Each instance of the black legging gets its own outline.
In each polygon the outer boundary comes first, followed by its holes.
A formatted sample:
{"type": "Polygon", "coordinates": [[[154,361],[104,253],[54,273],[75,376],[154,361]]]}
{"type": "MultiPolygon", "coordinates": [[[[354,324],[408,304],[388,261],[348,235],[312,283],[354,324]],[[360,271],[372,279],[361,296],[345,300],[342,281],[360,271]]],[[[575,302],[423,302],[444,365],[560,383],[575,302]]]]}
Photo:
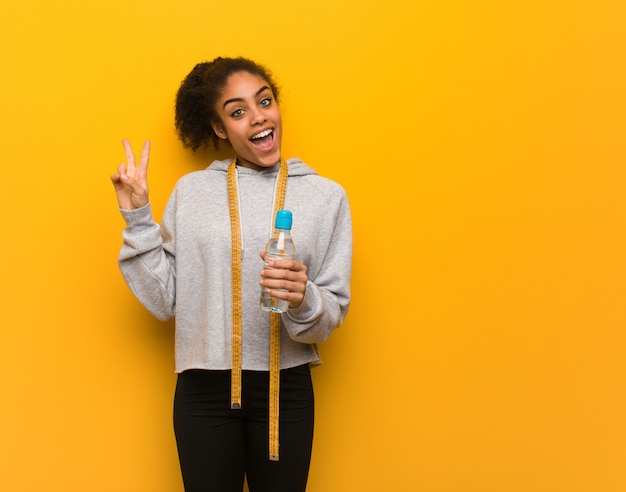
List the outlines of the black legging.
{"type": "Polygon", "coordinates": [[[314,408],[312,384],[308,365],[281,370],[280,388],[279,461],[269,461],[269,395],[269,372],[242,371],[242,410],[230,410],[230,371],[188,370],[178,375],[174,404],[174,426],[182,474],[186,492],[242,492],[245,474],[250,492],[305,492],[312,448],[314,408]]]}

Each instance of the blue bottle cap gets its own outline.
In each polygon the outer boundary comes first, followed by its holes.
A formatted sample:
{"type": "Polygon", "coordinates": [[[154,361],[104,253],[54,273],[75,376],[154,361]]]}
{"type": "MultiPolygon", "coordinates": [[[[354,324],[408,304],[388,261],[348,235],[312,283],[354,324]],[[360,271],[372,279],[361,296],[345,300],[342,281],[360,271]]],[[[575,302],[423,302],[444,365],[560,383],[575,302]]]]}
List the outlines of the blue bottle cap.
{"type": "Polygon", "coordinates": [[[292,226],[292,212],[288,210],[278,210],[277,213],[275,223],[275,228],[280,229],[286,229],[290,230],[292,226]]]}

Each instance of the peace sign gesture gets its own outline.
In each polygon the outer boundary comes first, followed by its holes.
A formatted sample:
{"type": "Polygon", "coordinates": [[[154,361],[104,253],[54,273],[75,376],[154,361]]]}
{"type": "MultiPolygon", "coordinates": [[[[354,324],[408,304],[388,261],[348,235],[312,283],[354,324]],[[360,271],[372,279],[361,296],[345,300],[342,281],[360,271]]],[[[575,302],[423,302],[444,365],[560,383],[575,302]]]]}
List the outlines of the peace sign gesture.
{"type": "Polygon", "coordinates": [[[114,186],[117,196],[119,206],[121,209],[130,210],[140,208],[148,204],[148,195],[147,172],[150,149],[150,141],[145,141],[138,167],[135,165],[135,158],[130,144],[128,140],[124,138],[123,143],[126,155],[126,164],[120,162],[116,174],[111,175],[111,180],[114,186]]]}

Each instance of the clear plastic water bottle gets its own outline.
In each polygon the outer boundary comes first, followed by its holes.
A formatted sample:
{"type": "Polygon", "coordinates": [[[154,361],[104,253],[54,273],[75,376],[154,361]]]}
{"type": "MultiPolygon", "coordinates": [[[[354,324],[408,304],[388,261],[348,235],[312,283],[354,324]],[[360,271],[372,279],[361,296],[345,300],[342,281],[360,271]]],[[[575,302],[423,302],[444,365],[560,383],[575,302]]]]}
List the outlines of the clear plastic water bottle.
{"type": "MultiPolygon", "coordinates": [[[[271,268],[267,266],[267,262],[271,260],[282,259],[293,259],[295,256],[295,247],[291,236],[292,218],[292,212],[287,210],[279,210],[276,215],[274,233],[266,245],[265,254],[266,268],[271,268]]],[[[261,309],[265,311],[281,313],[288,310],[288,301],[271,297],[262,287],[261,291],[260,304],[261,309]]]]}

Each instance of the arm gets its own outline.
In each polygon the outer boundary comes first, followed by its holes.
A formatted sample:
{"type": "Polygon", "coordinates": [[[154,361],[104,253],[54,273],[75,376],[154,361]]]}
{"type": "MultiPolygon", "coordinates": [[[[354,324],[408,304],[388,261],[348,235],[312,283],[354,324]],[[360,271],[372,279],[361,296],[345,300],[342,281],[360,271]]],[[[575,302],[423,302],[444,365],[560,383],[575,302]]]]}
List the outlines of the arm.
{"type": "Polygon", "coordinates": [[[163,226],[159,226],[153,219],[150,204],[132,211],[121,210],[127,226],[122,235],[124,240],[118,259],[119,267],[128,285],[140,302],[155,316],[161,320],[167,320],[175,315],[176,278],[173,234],[163,226]]]}
{"type": "Polygon", "coordinates": [[[165,232],[167,228],[162,228],[154,222],[148,198],[147,173],[150,148],[149,141],[144,144],[139,166],[135,166],[134,157],[129,141],[123,140],[127,163],[118,165],[118,173],[111,176],[116,193],[120,210],[127,226],[122,235],[124,240],[119,257],[119,267],[129,287],[144,306],[158,318],[164,320],[174,316],[175,298],[175,265],[172,235],[165,232]]]}
{"type": "Polygon", "coordinates": [[[307,270],[306,266],[294,260],[278,260],[274,262],[273,269],[263,270],[261,284],[265,288],[269,288],[272,296],[289,300],[290,308],[282,317],[283,324],[293,340],[303,343],[316,343],[326,340],[335,328],[341,324],[346,316],[350,300],[350,286],[352,251],[352,230],[350,213],[347,199],[343,193],[335,214],[332,233],[325,251],[316,252],[320,264],[307,270]],[[288,289],[287,293],[273,289],[288,289]]]}

